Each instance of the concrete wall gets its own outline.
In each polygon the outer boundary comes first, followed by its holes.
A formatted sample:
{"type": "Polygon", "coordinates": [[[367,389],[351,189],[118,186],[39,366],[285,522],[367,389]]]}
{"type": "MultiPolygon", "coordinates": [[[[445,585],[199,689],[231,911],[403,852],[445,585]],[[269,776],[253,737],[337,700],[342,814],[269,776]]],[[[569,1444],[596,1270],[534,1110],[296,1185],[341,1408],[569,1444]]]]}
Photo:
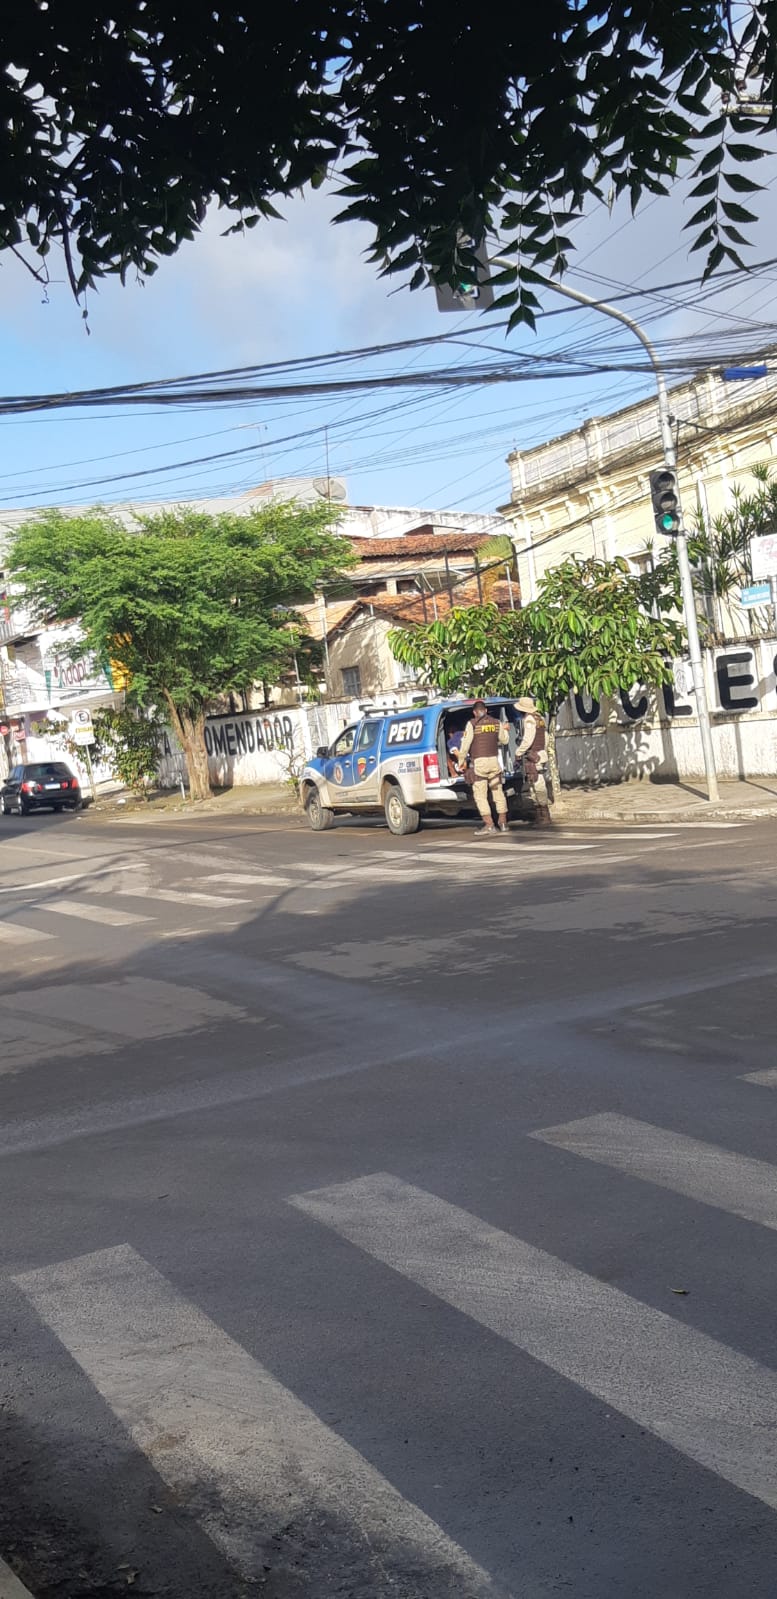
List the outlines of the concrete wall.
{"type": "MultiPolygon", "coordinates": [[[[654,695],[635,688],[615,702],[570,701],[560,712],[557,744],[560,774],[564,784],[618,782],[633,779],[669,781],[702,775],[703,759],[688,662],[676,662],[674,688],[654,695]]],[[[777,774],[777,637],[746,641],[705,653],[705,674],[718,772],[722,778],[756,777],[777,774]]]]}
{"type": "MultiPolygon", "coordinates": [[[[205,733],[211,783],[218,787],[276,784],[287,781],[319,744],[329,744],[340,730],[359,715],[357,702],[344,702],[308,707],[278,708],[207,719],[205,733]]],[[[165,734],[160,755],[159,776],[162,786],[175,787],[186,772],[181,751],[171,731],[165,734]]]]}
{"type": "MultiPolygon", "coordinates": [[[[562,782],[569,784],[607,783],[634,780],[673,781],[702,775],[703,761],[688,661],[675,662],[673,687],[654,695],[636,686],[613,702],[569,701],[559,715],[558,754],[562,782]]],[[[725,779],[777,775],[777,637],[765,637],[706,652],[705,671],[719,776],[725,779]]],[[[285,708],[208,718],[205,737],[212,783],[221,787],[285,782],[319,744],[329,744],[342,728],[361,714],[358,701],[342,701],[318,706],[285,708]]],[[[169,787],[178,784],[184,769],[180,751],[169,733],[160,760],[160,781],[169,787]]],[[[410,702],[409,691],[381,696],[387,705],[410,702]]]]}

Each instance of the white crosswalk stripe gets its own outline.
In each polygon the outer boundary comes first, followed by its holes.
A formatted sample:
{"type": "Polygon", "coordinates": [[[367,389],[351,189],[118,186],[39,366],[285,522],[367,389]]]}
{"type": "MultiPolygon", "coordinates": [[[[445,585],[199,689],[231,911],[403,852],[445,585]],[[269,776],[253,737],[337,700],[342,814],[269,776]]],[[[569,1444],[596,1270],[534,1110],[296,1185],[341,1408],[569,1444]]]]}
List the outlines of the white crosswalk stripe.
{"type": "Polygon", "coordinates": [[[27,944],[47,940],[54,936],[48,932],[11,921],[0,921],[0,940],[5,940],[17,944],[27,944]]]}
{"type": "Polygon", "coordinates": [[[777,1509],[777,1374],[725,1345],[474,1216],[391,1175],[382,1173],[295,1197],[291,1203],[373,1257],[566,1378],[709,1470],[770,1506],[777,1509]]]}
{"type": "Polygon", "coordinates": [[[534,1132],[530,1137],[563,1150],[772,1229],[777,1229],[777,1168],[767,1162],[740,1154],[652,1124],[607,1112],[534,1132]]]}
{"type": "Polygon", "coordinates": [[[230,1337],[176,1291],[169,1282],[129,1246],[119,1246],[16,1277],[15,1281],[90,1379],[166,1483],[184,1499],[210,1536],[246,1576],[255,1579],[262,1566],[262,1555],[294,1522],[307,1529],[304,1558],[313,1564],[322,1544],[326,1553],[325,1517],[330,1517],[341,1541],[343,1522],[371,1568],[369,1592],[398,1592],[410,1599],[431,1599],[438,1593],[464,1599],[497,1599],[498,1592],[486,1573],[427,1516],[230,1337]]]}
{"type": "Polygon", "coordinates": [[[266,886],[279,889],[288,886],[294,880],[290,877],[271,873],[222,872],[207,874],[203,881],[236,886],[257,885],[266,886]]]}
{"type": "Polygon", "coordinates": [[[213,908],[229,907],[248,903],[245,898],[228,897],[197,891],[192,891],[155,888],[151,889],[140,886],[129,886],[119,891],[123,897],[139,898],[144,900],[196,905],[213,908]]]}
{"type": "Polygon", "coordinates": [[[769,1068],[749,1073],[743,1074],[741,1080],[761,1086],[773,1089],[777,1088],[777,1068],[769,1068]]]}
{"type": "Polygon", "coordinates": [[[89,902],[61,899],[52,899],[43,906],[35,907],[57,915],[62,915],[115,927],[126,926],[145,922],[149,920],[147,916],[126,912],[113,907],[89,902]]]}

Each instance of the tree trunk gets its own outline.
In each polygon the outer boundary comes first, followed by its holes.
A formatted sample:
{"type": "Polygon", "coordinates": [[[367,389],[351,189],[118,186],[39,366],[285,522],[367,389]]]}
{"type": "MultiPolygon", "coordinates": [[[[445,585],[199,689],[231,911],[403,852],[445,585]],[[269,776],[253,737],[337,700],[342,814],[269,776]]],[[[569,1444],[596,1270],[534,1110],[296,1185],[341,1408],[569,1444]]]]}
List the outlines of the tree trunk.
{"type": "Polygon", "coordinates": [[[174,730],[181,745],[188,774],[190,799],[207,799],[211,792],[208,765],[208,758],[204,740],[205,714],[202,710],[193,715],[177,707],[170,697],[165,695],[174,730]]]}
{"type": "Polygon", "coordinates": [[[548,716],[547,723],[546,742],[549,770],[554,802],[561,810],[563,805],[557,760],[556,741],[557,711],[548,716]]]}

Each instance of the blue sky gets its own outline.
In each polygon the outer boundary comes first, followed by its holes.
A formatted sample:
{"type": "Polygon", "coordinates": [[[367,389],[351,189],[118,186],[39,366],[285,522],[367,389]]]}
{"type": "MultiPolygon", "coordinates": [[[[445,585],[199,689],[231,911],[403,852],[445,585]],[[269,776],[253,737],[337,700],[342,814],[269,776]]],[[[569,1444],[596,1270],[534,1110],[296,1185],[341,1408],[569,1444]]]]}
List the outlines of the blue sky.
{"type": "MultiPolygon", "coordinates": [[[[649,392],[650,382],[642,377],[612,375],[456,391],[291,401],[240,408],[75,412],[1,420],[0,506],[123,500],[195,498],[211,493],[240,495],[269,476],[324,475],[328,426],[330,471],[346,478],[351,502],[491,511],[509,495],[505,455],[514,446],[527,446],[649,392]],[[76,487],[86,479],[164,466],[158,476],[87,490],[76,487]],[[254,455],[172,471],[177,460],[255,445],[254,455]],[[309,435],[292,446],[275,445],[274,440],[293,431],[309,435]]],[[[358,225],[332,226],[336,198],[323,190],[285,206],[285,222],[268,222],[242,237],[223,238],[224,217],[212,214],[203,232],[145,284],[109,282],[89,299],[89,336],[64,281],[53,282],[45,304],[41,289],[11,257],[0,267],[0,341],[5,394],[70,390],[239,366],[463,329],[467,336],[509,349],[571,349],[594,336],[603,355],[625,335],[598,315],[581,311],[543,321],[539,335],[490,329],[482,316],[441,317],[431,291],[413,293],[378,277],[363,255],[369,238],[358,225]]],[[[568,280],[591,294],[607,294],[602,277],[631,285],[662,283],[702,271],[683,226],[689,214],[680,189],[669,200],[650,200],[632,221],[627,210],[599,208],[578,226],[568,280]]],[[[742,335],[759,342],[761,325],[777,323],[777,268],[771,274],[728,289],[713,301],[694,307],[692,290],[680,296],[687,304],[667,308],[652,300],[630,308],[660,337],[698,335],[717,353],[727,313],[740,317],[742,335]]],[[[769,191],[756,200],[763,219],[753,231],[753,261],[777,255],[777,222],[769,191]]],[[[422,357],[412,352],[392,359],[393,369],[411,369],[422,357]]],[[[775,177],[772,163],[760,178],[775,177]]]]}

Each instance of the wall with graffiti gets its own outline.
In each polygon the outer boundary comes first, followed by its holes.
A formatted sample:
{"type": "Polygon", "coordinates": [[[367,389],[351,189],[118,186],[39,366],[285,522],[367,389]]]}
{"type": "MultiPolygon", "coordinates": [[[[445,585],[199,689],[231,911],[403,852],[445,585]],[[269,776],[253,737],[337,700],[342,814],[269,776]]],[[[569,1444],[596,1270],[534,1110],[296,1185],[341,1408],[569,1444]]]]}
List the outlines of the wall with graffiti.
{"type": "MultiPolygon", "coordinates": [[[[559,718],[558,751],[560,774],[564,783],[617,782],[634,778],[670,781],[700,775],[704,770],[691,675],[687,660],[674,664],[674,683],[657,694],[639,685],[631,686],[612,701],[597,702],[577,697],[563,708],[559,718]]],[[[704,667],[718,772],[722,778],[754,777],[777,774],[777,638],[760,638],[705,652],[704,667]]]]}

